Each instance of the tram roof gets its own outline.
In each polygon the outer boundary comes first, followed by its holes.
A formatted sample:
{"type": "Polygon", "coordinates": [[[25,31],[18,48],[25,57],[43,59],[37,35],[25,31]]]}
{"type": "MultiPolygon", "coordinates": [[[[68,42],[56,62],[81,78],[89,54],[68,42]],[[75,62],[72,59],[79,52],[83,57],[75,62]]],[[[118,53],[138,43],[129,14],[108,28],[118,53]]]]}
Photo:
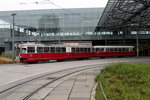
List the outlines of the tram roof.
{"type": "Polygon", "coordinates": [[[94,48],[134,48],[134,46],[94,46],[94,48]]]}
{"type": "Polygon", "coordinates": [[[23,46],[30,47],[36,47],[34,46],[39,47],[91,47],[93,46],[83,45],[70,45],[56,44],[52,44],[48,45],[39,43],[22,43],[24,44],[19,44],[19,47],[25,47],[23,46]]]}
{"type": "Polygon", "coordinates": [[[150,0],[109,0],[103,13],[98,24],[98,27],[105,30],[114,31],[122,30],[124,28],[129,28],[131,30],[136,30],[140,28],[140,29],[145,30],[150,30],[150,0]]]}

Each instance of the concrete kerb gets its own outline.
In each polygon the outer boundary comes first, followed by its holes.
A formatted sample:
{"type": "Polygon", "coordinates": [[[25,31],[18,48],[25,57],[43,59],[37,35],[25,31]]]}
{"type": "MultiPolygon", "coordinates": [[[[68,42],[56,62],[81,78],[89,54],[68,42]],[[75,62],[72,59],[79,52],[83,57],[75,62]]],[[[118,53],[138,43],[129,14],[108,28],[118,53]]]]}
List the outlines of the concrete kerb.
{"type": "Polygon", "coordinates": [[[94,87],[93,88],[91,93],[91,97],[90,100],[95,100],[95,97],[97,84],[95,83],[94,87]]]}

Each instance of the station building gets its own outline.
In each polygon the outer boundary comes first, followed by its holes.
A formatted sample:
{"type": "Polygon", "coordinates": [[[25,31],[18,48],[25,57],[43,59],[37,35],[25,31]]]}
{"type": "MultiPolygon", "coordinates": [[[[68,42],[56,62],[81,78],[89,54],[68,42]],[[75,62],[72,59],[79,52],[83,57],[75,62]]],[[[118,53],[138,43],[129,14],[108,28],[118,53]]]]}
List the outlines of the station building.
{"type": "Polygon", "coordinates": [[[148,52],[150,52],[150,25],[149,21],[150,19],[149,15],[150,11],[150,3],[143,3],[147,1],[141,2],[137,0],[123,0],[125,1],[117,0],[109,0],[105,8],[88,8],[56,9],[34,10],[5,11],[0,11],[0,47],[5,49],[5,51],[11,51],[12,47],[13,32],[14,34],[14,38],[15,44],[26,42],[31,42],[54,43],[65,43],[69,41],[71,43],[77,42],[78,43],[90,43],[93,45],[131,45],[135,46],[136,50],[143,55],[148,55],[148,52]]]}
{"type": "Polygon", "coordinates": [[[104,9],[105,8],[76,8],[74,9],[55,9],[35,10],[29,10],[9,11],[1,11],[0,14],[0,45],[1,47],[5,47],[5,50],[11,50],[12,43],[13,25],[14,27],[14,39],[15,43],[24,42],[51,42],[70,41],[80,41],[84,40],[91,41],[92,39],[93,38],[88,39],[84,39],[85,37],[83,36],[88,36],[96,34],[94,32],[97,25],[104,9]],[[84,37],[83,38],[83,39],[80,38],[84,37]],[[13,24],[14,21],[14,26],[13,24]]]}

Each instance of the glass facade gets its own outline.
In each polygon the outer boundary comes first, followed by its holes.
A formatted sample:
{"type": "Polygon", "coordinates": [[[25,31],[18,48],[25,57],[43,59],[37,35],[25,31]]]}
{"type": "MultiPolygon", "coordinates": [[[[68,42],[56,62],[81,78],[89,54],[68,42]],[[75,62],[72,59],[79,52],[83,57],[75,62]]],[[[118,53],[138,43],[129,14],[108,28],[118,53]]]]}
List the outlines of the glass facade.
{"type": "Polygon", "coordinates": [[[0,34],[4,34],[5,31],[6,33],[4,37],[10,37],[12,32],[11,33],[12,27],[12,22],[13,22],[11,14],[13,13],[17,14],[15,16],[15,36],[57,36],[61,35],[62,36],[71,35],[76,35],[93,34],[104,8],[77,8],[73,9],[58,9],[34,10],[8,11],[0,12],[0,34]]]}
{"type": "MultiPolygon", "coordinates": [[[[105,8],[76,8],[72,9],[55,9],[35,10],[29,10],[9,11],[0,11],[0,47],[5,47],[7,51],[12,49],[12,40],[13,16],[10,16],[14,13],[16,14],[14,17],[14,24],[15,42],[39,41],[46,42],[52,41],[56,41],[59,42],[64,40],[65,41],[95,41],[96,46],[97,44],[97,40],[100,44],[112,44],[116,45],[117,43],[122,44],[122,43],[122,39],[125,40],[125,36],[127,39],[135,40],[136,35],[138,31],[126,31],[129,33],[124,36],[122,31],[107,31],[109,30],[102,31],[100,30],[100,26],[97,26],[104,9],[105,8]],[[113,40],[115,41],[116,40],[117,42],[112,42],[113,40]],[[118,42],[120,39],[121,41],[121,42],[118,42]],[[99,30],[96,29],[98,28],[99,30]]],[[[139,34],[141,39],[145,39],[149,40],[150,31],[141,31],[139,34]]],[[[148,42],[146,40],[145,44],[150,42],[148,42]]],[[[130,42],[131,43],[135,41],[130,42]]]]}

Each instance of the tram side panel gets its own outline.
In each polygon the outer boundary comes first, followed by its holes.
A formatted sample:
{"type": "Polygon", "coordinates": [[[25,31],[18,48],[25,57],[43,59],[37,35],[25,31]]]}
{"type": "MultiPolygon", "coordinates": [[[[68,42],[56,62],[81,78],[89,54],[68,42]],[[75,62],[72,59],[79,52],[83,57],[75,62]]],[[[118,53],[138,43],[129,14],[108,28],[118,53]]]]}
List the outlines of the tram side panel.
{"type": "Polygon", "coordinates": [[[124,56],[134,56],[135,54],[134,50],[133,52],[133,47],[129,46],[130,47],[124,46],[126,47],[122,46],[98,46],[94,47],[94,51],[93,49],[94,53],[94,56],[97,57],[113,57],[117,56],[115,57],[124,56]]]}
{"type": "Polygon", "coordinates": [[[148,50],[148,56],[150,56],[150,47],[148,50]]]}
{"type": "Polygon", "coordinates": [[[124,56],[134,56],[136,54],[133,52],[95,52],[95,57],[112,57],[115,56],[113,57],[117,56],[115,57],[124,56]]]}
{"type": "Polygon", "coordinates": [[[89,58],[93,57],[93,52],[92,54],[91,48],[83,48],[79,47],[81,48],[76,47],[75,51],[71,51],[74,50],[70,47],[32,47],[32,48],[30,47],[25,48],[27,49],[27,52],[25,53],[21,53],[20,56],[20,61],[23,62],[29,62],[40,61],[53,60],[57,60],[72,59],[76,59],[89,58]]]}
{"type": "Polygon", "coordinates": [[[92,47],[71,47],[71,51],[70,56],[71,59],[81,59],[79,58],[83,59],[81,58],[85,59],[83,58],[89,58],[93,57],[92,47]]]}

